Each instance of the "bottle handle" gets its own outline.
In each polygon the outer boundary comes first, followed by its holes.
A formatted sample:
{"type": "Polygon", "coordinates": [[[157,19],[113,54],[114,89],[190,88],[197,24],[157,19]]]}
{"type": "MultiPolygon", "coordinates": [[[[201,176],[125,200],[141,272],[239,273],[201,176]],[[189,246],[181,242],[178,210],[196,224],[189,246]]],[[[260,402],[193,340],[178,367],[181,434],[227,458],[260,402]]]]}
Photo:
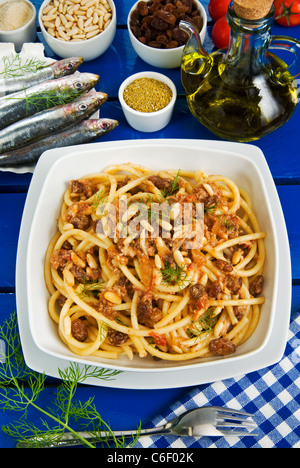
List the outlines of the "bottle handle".
{"type": "Polygon", "coordinates": [[[270,43],[268,50],[283,50],[291,53],[294,55],[294,59],[290,65],[287,65],[287,69],[291,74],[294,77],[300,73],[300,43],[297,39],[285,36],[277,35],[272,35],[270,43]]]}

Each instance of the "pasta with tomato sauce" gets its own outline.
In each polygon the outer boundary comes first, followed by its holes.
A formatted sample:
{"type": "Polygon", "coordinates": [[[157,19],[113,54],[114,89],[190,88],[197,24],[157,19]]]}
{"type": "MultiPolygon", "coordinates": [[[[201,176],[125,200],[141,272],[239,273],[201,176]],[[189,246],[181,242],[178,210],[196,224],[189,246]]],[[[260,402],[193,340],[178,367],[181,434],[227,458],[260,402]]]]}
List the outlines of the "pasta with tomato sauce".
{"type": "Polygon", "coordinates": [[[57,325],[60,338],[75,355],[114,359],[123,356],[127,359],[150,356],[169,361],[184,361],[202,357],[230,355],[253,334],[259,321],[261,306],[265,300],[263,294],[265,250],[265,233],[261,231],[248,194],[227,177],[183,170],[153,171],[145,167],[128,163],[108,167],[104,172],[91,174],[70,182],[64,194],[55,236],[49,244],[45,260],[45,280],[50,296],[48,308],[50,316],[57,325]]]}

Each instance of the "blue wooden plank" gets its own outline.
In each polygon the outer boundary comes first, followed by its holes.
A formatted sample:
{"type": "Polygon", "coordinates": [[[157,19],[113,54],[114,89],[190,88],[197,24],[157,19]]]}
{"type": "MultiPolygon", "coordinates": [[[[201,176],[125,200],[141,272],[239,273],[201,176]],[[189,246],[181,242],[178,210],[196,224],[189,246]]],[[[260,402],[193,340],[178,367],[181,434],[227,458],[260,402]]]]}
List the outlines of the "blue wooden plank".
{"type": "Polygon", "coordinates": [[[292,270],[292,276],[294,280],[299,280],[300,276],[300,220],[297,214],[297,205],[300,198],[300,185],[295,185],[293,186],[278,186],[277,188],[284,214],[287,227],[290,245],[291,252],[292,270]]]}
{"type": "Polygon", "coordinates": [[[19,229],[26,195],[23,193],[16,193],[12,194],[0,194],[1,217],[0,230],[0,256],[1,260],[0,265],[0,291],[5,289],[5,291],[13,289],[15,285],[15,267],[19,229]]]}

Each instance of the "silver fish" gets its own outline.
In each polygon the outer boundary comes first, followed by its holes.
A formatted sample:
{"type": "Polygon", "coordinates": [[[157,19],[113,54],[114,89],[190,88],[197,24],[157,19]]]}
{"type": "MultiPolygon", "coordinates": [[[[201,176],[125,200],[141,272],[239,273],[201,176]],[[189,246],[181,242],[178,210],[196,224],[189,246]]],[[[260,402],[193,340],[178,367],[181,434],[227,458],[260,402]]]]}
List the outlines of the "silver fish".
{"type": "Polygon", "coordinates": [[[40,83],[25,90],[14,93],[0,99],[0,130],[19,120],[34,114],[39,111],[70,102],[83,93],[92,89],[98,82],[100,78],[99,75],[88,73],[80,73],[40,83]]]}
{"type": "Polygon", "coordinates": [[[118,121],[113,119],[105,118],[95,119],[84,120],[70,128],[57,133],[34,142],[26,146],[10,152],[0,155],[0,167],[12,167],[20,165],[26,166],[35,164],[41,155],[41,154],[50,149],[81,144],[89,143],[102,137],[118,126],[118,121]]]}
{"type": "Polygon", "coordinates": [[[46,110],[37,113],[32,116],[23,119],[11,125],[0,131],[0,154],[26,145],[30,142],[69,127],[73,125],[74,123],[89,117],[96,112],[107,99],[107,94],[102,92],[91,91],[71,103],[59,106],[46,110]]]}
{"type": "Polygon", "coordinates": [[[49,65],[42,66],[35,71],[18,76],[5,78],[0,78],[0,97],[20,91],[28,88],[44,81],[55,79],[72,74],[76,71],[83,61],[82,57],[71,57],[54,62],[49,65]]]}

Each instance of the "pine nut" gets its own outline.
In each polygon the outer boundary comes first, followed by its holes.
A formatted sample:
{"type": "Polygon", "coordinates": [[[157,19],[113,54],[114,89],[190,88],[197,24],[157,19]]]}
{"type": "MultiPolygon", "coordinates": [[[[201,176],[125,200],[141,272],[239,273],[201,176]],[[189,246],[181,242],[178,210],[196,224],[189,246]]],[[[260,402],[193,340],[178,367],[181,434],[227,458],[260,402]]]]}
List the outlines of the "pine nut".
{"type": "Polygon", "coordinates": [[[152,233],[154,230],[154,229],[149,223],[149,222],[143,219],[140,223],[142,227],[144,227],[148,232],[152,233]]]}
{"type": "Polygon", "coordinates": [[[110,302],[117,305],[121,304],[122,300],[120,296],[115,293],[111,291],[108,291],[104,293],[104,298],[110,302]]]}
{"type": "Polygon", "coordinates": [[[84,24],[83,18],[81,17],[79,17],[78,20],[78,26],[80,30],[83,30],[84,24]]]}
{"type": "Polygon", "coordinates": [[[159,223],[163,229],[167,231],[171,231],[173,227],[171,224],[164,220],[160,220],[159,223]]]}
{"type": "Polygon", "coordinates": [[[89,253],[87,253],[86,259],[87,257],[87,262],[90,267],[95,269],[98,268],[98,265],[94,257],[89,253]]]}
{"type": "Polygon", "coordinates": [[[43,15],[46,15],[51,11],[52,7],[53,6],[49,5],[45,7],[42,12],[43,15]]]}
{"type": "Polygon", "coordinates": [[[204,182],[203,186],[210,196],[213,196],[214,194],[212,187],[209,184],[205,183],[204,182]]]}
{"type": "Polygon", "coordinates": [[[73,275],[69,270],[65,269],[63,273],[64,275],[64,277],[69,286],[74,286],[75,282],[75,279],[73,275]]]}
{"type": "Polygon", "coordinates": [[[175,203],[172,207],[170,211],[170,218],[173,220],[175,220],[179,214],[181,210],[181,207],[179,203],[175,203]]]}
{"type": "Polygon", "coordinates": [[[69,41],[70,39],[65,33],[63,30],[59,30],[58,33],[59,36],[66,41],[69,41]]]}
{"type": "Polygon", "coordinates": [[[175,250],[173,254],[174,259],[177,265],[181,268],[185,267],[186,264],[184,258],[179,250],[175,250]]]}
{"type": "Polygon", "coordinates": [[[54,37],[68,41],[81,39],[85,40],[100,34],[102,30],[107,28],[111,21],[112,13],[109,3],[105,0],[53,0],[43,9],[42,16],[43,24],[46,30],[54,37]],[[64,29],[60,28],[63,24],[64,29]]]}
{"type": "Polygon", "coordinates": [[[92,23],[93,19],[91,16],[90,18],[85,21],[84,24],[84,28],[86,28],[92,23]]]}
{"type": "Polygon", "coordinates": [[[48,15],[42,16],[42,21],[44,22],[48,22],[52,21],[56,19],[56,15],[55,15],[51,14],[53,15],[48,15]]]}
{"type": "Polygon", "coordinates": [[[104,23],[104,30],[108,27],[111,21],[111,19],[110,19],[104,23]]]}
{"type": "Polygon", "coordinates": [[[131,204],[129,207],[122,217],[122,222],[126,222],[131,218],[137,213],[139,209],[137,205],[131,204]]]}
{"type": "Polygon", "coordinates": [[[44,23],[45,27],[54,29],[55,25],[53,22],[46,22],[44,23]]]}
{"type": "Polygon", "coordinates": [[[75,252],[71,252],[71,258],[74,264],[82,268],[84,268],[86,264],[84,260],[79,257],[75,252]]]}
{"type": "Polygon", "coordinates": [[[72,15],[68,14],[65,15],[65,16],[68,21],[70,22],[74,22],[75,20],[75,19],[72,15]]]}
{"type": "Polygon", "coordinates": [[[156,254],[154,259],[156,268],[159,270],[161,270],[162,266],[163,266],[162,261],[159,255],[157,254],[156,254]]]}

